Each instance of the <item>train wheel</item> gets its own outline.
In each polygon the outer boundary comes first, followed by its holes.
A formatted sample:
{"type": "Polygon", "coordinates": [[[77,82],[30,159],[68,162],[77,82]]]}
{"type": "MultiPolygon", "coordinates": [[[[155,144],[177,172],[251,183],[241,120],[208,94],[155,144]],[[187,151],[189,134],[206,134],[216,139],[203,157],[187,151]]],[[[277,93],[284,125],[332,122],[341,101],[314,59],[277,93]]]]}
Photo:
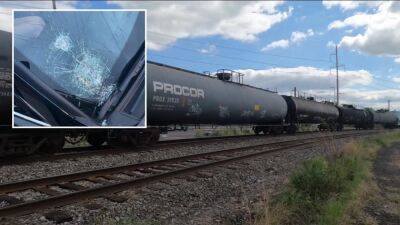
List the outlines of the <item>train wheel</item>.
{"type": "Polygon", "coordinates": [[[54,153],[62,151],[63,147],[65,143],[65,137],[63,136],[54,136],[56,137],[51,137],[47,138],[47,139],[39,149],[39,152],[42,153],[54,153]]]}
{"type": "Polygon", "coordinates": [[[137,135],[131,134],[127,133],[129,134],[121,134],[121,144],[128,147],[133,147],[137,146],[139,142],[138,137],[135,136],[137,135]]]}
{"type": "Polygon", "coordinates": [[[124,133],[126,134],[121,134],[117,137],[111,138],[107,140],[108,144],[112,146],[129,147],[135,147],[138,143],[138,141],[134,135],[128,134],[124,133]]]}
{"type": "Polygon", "coordinates": [[[256,126],[252,128],[254,129],[253,130],[256,135],[259,135],[262,131],[262,129],[260,127],[256,126]]]}
{"type": "Polygon", "coordinates": [[[73,145],[74,145],[84,140],[85,137],[86,136],[80,133],[72,133],[65,136],[65,141],[70,144],[73,145]]]}
{"type": "Polygon", "coordinates": [[[262,130],[263,134],[266,135],[270,133],[270,128],[266,127],[265,126],[262,130]]]}
{"type": "Polygon", "coordinates": [[[274,127],[270,129],[270,133],[273,135],[278,135],[283,133],[283,127],[274,127]]]}
{"type": "Polygon", "coordinates": [[[158,132],[152,132],[151,135],[150,143],[148,144],[154,144],[158,142],[160,137],[160,133],[158,132]]]}
{"type": "Polygon", "coordinates": [[[287,133],[290,134],[295,134],[297,130],[297,126],[295,125],[289,125],[291,126],[287,127],[287,133]]]}
{"type": "Polygon", "coordinates": [[[107,136],[106,138],[106,134],[98,133],[91,133],[87,135],[87,141],[90,145],[98,147],[99,146],[103,145],[105,143],[107,136]]]}

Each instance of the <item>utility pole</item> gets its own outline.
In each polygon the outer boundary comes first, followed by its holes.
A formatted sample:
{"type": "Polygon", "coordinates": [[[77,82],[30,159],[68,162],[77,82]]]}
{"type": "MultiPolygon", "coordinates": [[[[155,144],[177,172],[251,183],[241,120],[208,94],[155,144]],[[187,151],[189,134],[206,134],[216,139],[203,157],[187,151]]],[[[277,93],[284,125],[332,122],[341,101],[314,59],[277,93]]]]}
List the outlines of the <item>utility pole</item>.
{"type": "Polygon", "coordinates": [[[56,0],[52,0],[53,9],[56,9],[56,0]]]}
{"type": "Polygon", "coordinates": [[[338,46],[336,45],[335,49],[336,65],[336,103],[338,107],[339,105],[339,70],[338,53],[338,46]]]}
{"type": "Polygon", "coordinates": [[[298,88],[294,87],[294,97],[297,97],[297,89],[298,88]]]}
{"type": "Polygon", "coordinates": [[[390,98],[388,101],[388,111],[390,111],[390,98]]]}

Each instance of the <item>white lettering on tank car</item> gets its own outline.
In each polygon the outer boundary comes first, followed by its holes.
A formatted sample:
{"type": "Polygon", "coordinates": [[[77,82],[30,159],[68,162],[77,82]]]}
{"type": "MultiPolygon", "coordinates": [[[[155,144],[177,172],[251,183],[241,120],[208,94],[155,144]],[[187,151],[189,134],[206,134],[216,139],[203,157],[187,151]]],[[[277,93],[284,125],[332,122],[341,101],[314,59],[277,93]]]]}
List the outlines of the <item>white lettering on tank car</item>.
{"type": "Polygon", "coordinates": [[[205,98],[205,94],[203,89],[201,89],[173,84],[156,81],[153,81],[153,89],[155,93],[160,92],[172,94],[180,96],[182,95],[185,96],[190,96],[196,98],[205,98]]]}
{"type": "Polygon", "coordinates": [[[173,85],[171,84],[164,83],[164,93],[167,93],[174,94],[174,92],[173,85]]]}

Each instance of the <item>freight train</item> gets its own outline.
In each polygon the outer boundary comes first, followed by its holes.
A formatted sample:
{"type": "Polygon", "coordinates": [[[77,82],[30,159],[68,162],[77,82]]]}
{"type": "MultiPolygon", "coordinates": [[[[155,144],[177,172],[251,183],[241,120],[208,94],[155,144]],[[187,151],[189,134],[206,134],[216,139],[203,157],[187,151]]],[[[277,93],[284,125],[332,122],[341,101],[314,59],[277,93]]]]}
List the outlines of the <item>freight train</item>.
{"type": "MultiPolygon", "coordinates": [[[[147,62],[147,129],[83,129],[79,130],[59,129],[11,129],[11,83],[11,34],[0,30],[1,50],[0,54],[1,114],[2,129],[0,135],[0,157],[19,154],[28,154],[44,152],[52,152],[61,150],[65,142],[75,143],[84,138],[92,145],[98,146],[106,142],[112,145],[121,145],[150,144],[157,141],[162,128],[172,125],[217,124],[225,125],[236,124],[253,125],[253,129],[256,134],[264,133],[279,134],[284,132],[294,134],[300,124],[319,124],[320,130],[342,130],[344,125],[351,125],[358,129],[370,129],[379,124],[386,128],[394,128],[398,126],[398,119],[393,112],[375,111],[367,109],[361,110],[348,105],[338,106],[330,103],[290,96],[283,96],[273,92],[234,81],[234,72],[223,70],[213,75],[198,73],[154,62],[147,62]]],[[[29,59],[24,59],[24,62],[14,61],[15,72],[22,74],[24,73],[35,74],[29,67],[29,59]]],[[[44,103],[33,99],[26,99],[21,94],[21,98],[14,102],[14,107],[21,107],[21,103],[37,106],[44,103]]],[[[18,119],[31,122],[42,118],[31,118],[30,114],[20,115],[18,119]]],[[[31,92],[36,90],[29,90],[29,85],[26,85],[26,90],[31,92]]],[[[76,119],[79,117],[73,116],[68,119],[76,119]]],[[[33,110],[27,106],[26,111],[33,110]]],[[[66,94],[61,97],[67,99],[66,94]]],[[[20,79],[20,75],[14,78],[20,79]]],[[[36,123],[39,127],[42,123],[36,123]]]]}
{"type": "Polygon", "coordinates": [[[374,111],[370,109],[357,109],[350,105],[337,106],[329,102],[318,102],[311,98],[303,98],[281,95],[270,91],[233,81],[235,72],[227,72],[217,73],[212,76],[182,69],[154,62],[148,62],[148,106],[149,113],[148,117],[150,125],[191,124],[251,124],[255,133],[268,133],[277,134],[285,132],[292,134],[296,132],[300,124],[318,124],[320,130],[341,131],[345,125],[353,126],[358,129],[373,129],[375,124],[379,124],[385,128],[395,128],[398,124],[398,118],[394,112],[380,111],[374,111]]]}

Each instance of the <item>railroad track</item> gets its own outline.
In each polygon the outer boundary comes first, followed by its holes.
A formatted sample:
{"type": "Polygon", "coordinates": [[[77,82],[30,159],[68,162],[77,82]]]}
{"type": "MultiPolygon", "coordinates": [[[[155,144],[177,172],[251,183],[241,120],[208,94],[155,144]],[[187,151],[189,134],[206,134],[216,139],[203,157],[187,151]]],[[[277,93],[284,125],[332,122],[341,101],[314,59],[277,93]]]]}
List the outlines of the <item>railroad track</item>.
{"type": "Polygon", "coordinates": [[[28,163],[33,162],[54,161],[64,159],[70,159],[74,158],[101,155],[109,155],[126,153],[131,152],[140,152],[153,150],[160,147],[170,147],[178,145],[182,145],[193,144],[202,142],[203,143],[211,142],[220,140],[239,139],[249,138],[258,136],[256,135],[237,135],[235,136],[231,136],[209,137],[200,138],[184,139],[161,141],[155,144],[147,146],[125,147],[118,147],[106,145],[101,146],[97,147],[92,146],[80,147],[64,148],[65,152],[61,152],[48,154],[38,154],[30,156],[12,157],[7,157],[0,160],[0,165],[12,165],[28,163]]]}
{"type": "Polygon", "coordinates": [[[10,204],[0,209],[0,217],[8,217],[34,213],[53,207],[57,207],[98,197],[113,198],[114,194],[130,188],[139,188],[154,182],[172,178],[186,174],[195,173],[208,168],[222,165],[268,154],[297,147],[305,147],[331,138],[335,139],[351,137],[356,137],[364,135],[374,134],[377,132],[360,132],[362,133],[328,135],[321,137],[316,137],[285,141],[242,147],[226,149],[213,152],[189,155],[180,157],[149,162],[76,173],[44,178],[28,180],[0,185],[0,201],[10,204]],[[37,200],[25,201],[11,197],[11,194],[25,191],[29,190],[40,193],[47,197],[37,200]],[[83,186],[76,183],[80,181],[88,181],[96,185],[92,187],[83,186]],[[59,191],[59,189],[65,190],[66,192],[59,191]],[[58,189],[51,188],[56,186],[58,189]]]}
{"type": "MultiPolygon", "coordinates": [[[[274,136],[256,135],[237,135],[233,136],[228,136],[210,137],[196,138],[184,139],[161,141],[153,145],[147,146],[137,146],[133,149],[128,147],[116,147],[105,145],[98,147],[91,146],[85,147],[77,147],[65,149],[67,151],[63,152],[50,154],[39,154],[31,156],[17,157],[6,158],[0,159],[0,166],[9,165],[13,165],[24,164],[34,162],[56,161],[58,160],[79,158],[95,156],[106,155],[113,155],[134,152],[139,152],[152,151],[161,148],[166,147],[181,146],[193,144],[202,144],[219,141],[236,140],[240,139],[257,138],[263,138],[267,137],[271,138],[274,136]]],[[[316,133],[321,133],[314,131],[308,131],[306,132],[299,132],[298,135],[302,135],[316,133]]],[[[283,134],[276,137],[292,136],[292,135],[283,134]]],[[[349,131],[354,131],[352,130],[346,130],[349,131]]]]}

